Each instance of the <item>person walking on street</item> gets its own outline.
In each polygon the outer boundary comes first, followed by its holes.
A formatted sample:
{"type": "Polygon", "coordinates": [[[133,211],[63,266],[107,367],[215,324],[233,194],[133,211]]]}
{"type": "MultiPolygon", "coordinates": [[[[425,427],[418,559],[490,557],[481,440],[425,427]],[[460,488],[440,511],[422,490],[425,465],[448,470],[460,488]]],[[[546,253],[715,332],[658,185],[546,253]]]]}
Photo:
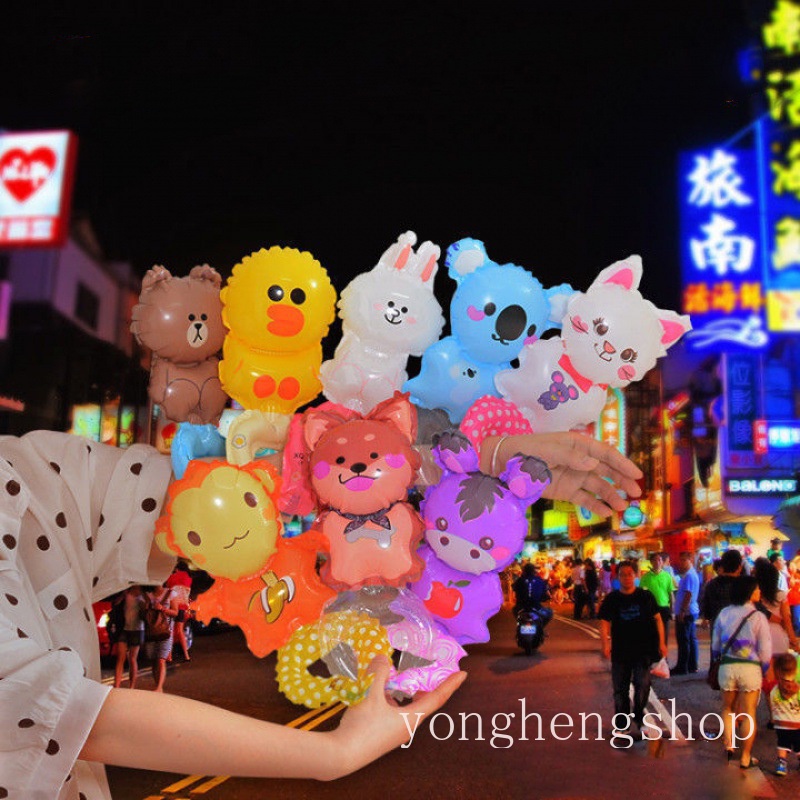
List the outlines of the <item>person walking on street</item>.
{"type": "Polygon", "coordinates": [[[595,619],[596,615],[596,607],[599,582],[596,567],[591,557],[584,560],[584,584],[586,591],[587,605],[589,613],[589,619],[595,619]]]}
{"type": "Polygon", "coordinates": [[[653,594],[635,585],[636,574],[633,565],[627,561],[622,561],[618,566],[619,590],[613,590],[603,601],[599,611],[602,653],[603,657],[611,660],[611,669],[615,711],[615,721],[618,714],[623,714],[632,719],[641,732],[644,714],[650,691],[650,665],[667,654],[662,618],[658,610],[653,594]],[[633,708],[631,713],[630,688],[632,682],[634,687],[633,708]]]}
{"type": "Polygon", "coordinates": [[[724,607],[717,617],[712,632],[712,659],[720,658],[719,681],[722,700],[723,741],[726,748],[726,756],[729,761],[734,758],[736,749],[734,739],[735,721],[744,715],[748,718],[742,728],[746,733],[742,742],[740,765],[744,770],[757,766],[759,762],[750,755],[756,734],[756,711],[762,683],[762,676],[769,668],[772,652],[769,628],[765,616],[755,607],[761,596],[756,579],[751,576],[742,576],[733,583],[731,591],[731,605],[724,607]]]}
{"type": "Polygon", "coordinates": [[[700,584],[698,575],[692,564],[692,553],[685,551],[680,553],[679,566],[680,579],[675,599],[675,605],[676,635],[678,647],[678,659],[676,665],[671,671],[671,675],[683,675],[698,672],[698,644],[695,625],[699,612],[698,600],[700,584]]]}
{"type": "Polygon", "coordinates": [[[707,621],[709,628],[713,630],[714,623],[721,610],[731,604],[731,590],[734,583],[741,574],[743,567],[743,559],[739,550],[729,549],[722,554],[719,574],[705,585],[700,602],[700,608],[703,619],[707,621]]]}
{"type": "Polygon", "coordinates": [[[785,653],[775,658],[773,663],[777,682],[770,695],[770,703],[773,713],[774,727],[777,738],[777,762],[775,774],[780,777],[785,777],[789,771],[787,761],[790,751],[800,756],[800,688],[797,681],[797,659],[792,653],[785,653]]]}
{"type": "Polygon", "coordinates": [[[660,553],[656,552],[650,555],[651,570],[642,576],[640,580],[640,587],[652,593],[662,619],[664,630],[664,641],[668,642],[669,621],[672,617],[672,607],[674,588],[672,577],[663,568],[663,560],[660,553]]]}
{"type": "Polygon", "coordinates": [[[120,688],[122,684],[125,660],[128,659],[129,677],[129,685],[131,689],[135,689],[138,676],[138,657],[141,646],[144,641],[144,622],[142,618],[142,612],[145,606],[145,600],[141,587],[137,585],[131,585],[125,591],[121,602],[124,612],[124,626],[117,644],[117,659],[115,669],[114,688],[120,688]]]}
{"type": "Polygon", "coordinates": [[[584,580],[585,576],[584,566],[581,560],[576,558],[573,563],[571,574],[572,592],[574,607],[573,613],[574,619],[579,620],[582,616],[583,609],[587,602],[588,597],[584,580]]]}

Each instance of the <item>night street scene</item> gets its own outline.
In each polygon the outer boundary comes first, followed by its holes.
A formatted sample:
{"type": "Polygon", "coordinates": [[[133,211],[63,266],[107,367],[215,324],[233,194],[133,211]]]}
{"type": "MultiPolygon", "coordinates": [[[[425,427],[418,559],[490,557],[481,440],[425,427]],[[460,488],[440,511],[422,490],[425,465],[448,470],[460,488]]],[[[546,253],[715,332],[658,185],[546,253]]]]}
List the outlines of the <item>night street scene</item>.
{"type": "Polygon", "coordinates": [[[0,9],[0,788],[0,800],[511,799],[790,798],[800,787],[800,0],[326,3],[11,3],[0,9]]]}

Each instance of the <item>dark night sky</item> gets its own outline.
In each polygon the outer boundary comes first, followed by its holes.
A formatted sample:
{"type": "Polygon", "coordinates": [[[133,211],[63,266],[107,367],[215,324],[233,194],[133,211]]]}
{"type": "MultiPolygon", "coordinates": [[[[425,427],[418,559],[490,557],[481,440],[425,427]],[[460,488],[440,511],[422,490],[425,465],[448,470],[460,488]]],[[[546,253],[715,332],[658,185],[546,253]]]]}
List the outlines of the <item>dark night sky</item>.
{"type": "MultiPolygon", "coordinates": [[[[11,130],[69,127],[81,138],[75,209],[89,213],[109,257],[131,260],[139,272],[158,262],[183,275],[193,264],[208,261],[226,275],[240,257],[264,245],[287,244],[310,250],[327,267],[338,290],[356,273],[369,269],[398,233],[409,228],[443,246],[467,234],[484,240],[492,258],[524,264],[546,284],[567,280],[585,289],[595,271],[634,251],[644,256],[644,293],[660,305],[678,305],[676,153],[725,141],[751,119],[750,93],[738,75],[737,54],[750,37],[741,0],[560,0],[516,2],[273,2],[258,4],[98,3],[90,14],[75,3],[41,5],[0,28],[0,126],[11,130]]],[[[436,282],[446,291],[452,284],[442,270],[436,282]]]]}

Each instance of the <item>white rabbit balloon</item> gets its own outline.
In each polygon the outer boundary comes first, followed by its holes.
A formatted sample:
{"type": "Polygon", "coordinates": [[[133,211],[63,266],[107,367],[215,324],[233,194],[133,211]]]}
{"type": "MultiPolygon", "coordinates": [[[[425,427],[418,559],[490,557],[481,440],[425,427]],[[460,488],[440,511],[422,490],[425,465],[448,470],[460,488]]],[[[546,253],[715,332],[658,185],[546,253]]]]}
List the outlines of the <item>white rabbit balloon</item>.
{"type": "Polygon", "coordinates": [[[414,232],[408,231],[386,250],[377,264],[371,271],[360,274],[343,290],[338,305],[343,328],[342,338],[332,359],[323,363],[320,374],[325,396],[332,401],[364,414],[399,390],[407,379],[406,366],[409,355],[420,356],[426,348],[438,340],[444,325],[442,310],[433,293],[433,283],[438,267],[440,248],[427,240],[414,250],[417,238],[414,232]]]}
{"type": "Polygon", "coordinates": [[[564,431],[596,420],[605,404],[608,387],[624,387],[642,378],[680,337],[692,328],[689,317],[669,310],[659,309],[641,295],[637,288],[643,275],[640,256],[631,256],[601,271],[586,293],[576,293],[568,302],[560,337],[537,341],[523,348],[518,369],[501,371],[495,378],[496,387],[504,398],[514,403],[531,424],[534,432],[564,431]]]}

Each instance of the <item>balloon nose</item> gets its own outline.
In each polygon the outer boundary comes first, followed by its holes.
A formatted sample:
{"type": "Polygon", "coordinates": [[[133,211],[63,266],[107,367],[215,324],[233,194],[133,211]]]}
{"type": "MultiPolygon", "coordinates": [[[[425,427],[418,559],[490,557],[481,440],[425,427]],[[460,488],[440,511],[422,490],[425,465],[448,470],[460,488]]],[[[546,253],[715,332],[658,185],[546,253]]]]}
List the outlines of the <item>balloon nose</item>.
{"type": "Polygon", "coordinates": [[[616,352],[616,348],[615,348],[606,340],[605,342],[604,340],[603,348],[606,353],[612,354],[616,352]]]}
{"type": "Polygon", "coordinates": [[[353,473],[360,474],[367,470],[367,464],[360,462],[352,464],[350,468],[353,473]]]}

